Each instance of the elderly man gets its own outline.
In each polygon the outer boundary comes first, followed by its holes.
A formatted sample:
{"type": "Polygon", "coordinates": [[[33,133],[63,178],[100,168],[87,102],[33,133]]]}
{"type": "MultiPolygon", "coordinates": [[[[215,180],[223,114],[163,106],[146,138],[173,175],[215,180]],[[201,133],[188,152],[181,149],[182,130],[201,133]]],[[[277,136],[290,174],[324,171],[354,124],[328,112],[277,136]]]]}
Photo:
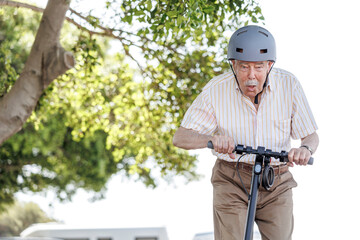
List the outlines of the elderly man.
{"type": "Polygon", "coordinates": [[[294,75],[282,69],[273,68],[276,58],[276,51],[275,40],[270,32],[260,26],[247,26],[237,30],[231,37],[228,48],[228,58],[232,71],[216,77],[207,84],[186,113],[180,127],[174,135],[173,142],[175,146],[186,149],[206,148],[208,141],[212,141],[214,148],[213,153],[218,157],[214,166],[211,181],[213,185],[213,197],[214,231],[216,240],[238,240],[243,239],[247,212],[248,194],[251,185],[252,167],[255,161],[255,155],[245,155],[240,160],[238,169],[241,179],[235,173],[238,156],[232,152],[236,143],[252,147],[263,146],[274,151],[289,150],[289,163],[284,165],[274,158],[271,162],[276,174],[274,185],[269,191],[260,187],[255,219],[263,239],[282,240],[291,239],[293,228],[293,211],[292,190],[297,184],[288,169],[289,166],[300,165],[306,165],[312,154],[316,151],[318,144],[317,126],[301,85],[294,75]],[[301,139],[301,146],[291,149],[290,138],[301,139]]]}

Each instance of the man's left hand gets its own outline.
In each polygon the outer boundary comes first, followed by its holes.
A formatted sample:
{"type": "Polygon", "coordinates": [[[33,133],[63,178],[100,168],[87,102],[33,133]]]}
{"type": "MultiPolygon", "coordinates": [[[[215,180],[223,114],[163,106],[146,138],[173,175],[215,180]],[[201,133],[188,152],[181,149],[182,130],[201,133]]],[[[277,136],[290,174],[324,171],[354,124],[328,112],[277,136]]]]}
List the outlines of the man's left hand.
{"type": "Polygon", "coordinates": [[[311,156],[311,154],[309,150],[306,148],[302,147],[300,148],[293,148],[289,151],[288,155],[289,163],[288,161],[287,165],[293,167],[295,162],[296,165],[303,165],[301,166],[307,165],[308,162],[311,156]]]}

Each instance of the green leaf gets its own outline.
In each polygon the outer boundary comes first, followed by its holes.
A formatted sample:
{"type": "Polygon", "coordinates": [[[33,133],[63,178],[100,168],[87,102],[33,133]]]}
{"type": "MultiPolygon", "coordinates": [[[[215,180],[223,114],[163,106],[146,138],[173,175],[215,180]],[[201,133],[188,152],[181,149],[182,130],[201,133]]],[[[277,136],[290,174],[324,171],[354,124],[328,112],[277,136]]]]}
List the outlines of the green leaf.
{"type": "Polygon", "coordinates": [[[159,27],[158,25],[156,29],[159,30],[163,29],[164,25],[159,25],[159,27]]]}
{"type": "Polygon", "coordinates": [[[147,1],[146,2],[147,9],[149,12],[152,8],[152,2],[153,1],[149,0],[147,1]]]}
{"type": "Polygon", "coordinates": [[[204,8],[203,11],[208,14],[214,13],[215,9],[215,7],[213,6],[208,6],[204,8]]]}
{"type": "Polygon", "coordinates": [[[172,18],[178,17],[177,16],[178,12],[176,11],[170,11],[166,12],[166,15],[172,18]]]}

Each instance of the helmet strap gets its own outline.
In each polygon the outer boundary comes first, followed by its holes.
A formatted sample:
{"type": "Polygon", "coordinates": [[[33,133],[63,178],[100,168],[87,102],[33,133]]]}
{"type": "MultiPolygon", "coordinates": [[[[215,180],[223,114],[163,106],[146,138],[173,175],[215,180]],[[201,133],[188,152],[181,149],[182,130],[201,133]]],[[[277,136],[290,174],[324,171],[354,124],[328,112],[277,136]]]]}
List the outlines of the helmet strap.
{"type": "Polygon", "coordinates": [[[232,61],[228,61],[229,64],[235,78],[237,84],[240,92],[241,92],[240,84],[239,83],[237,77],[233,68],[233,66],[231,62],[232,61]]]}
{"type": "Polygon", "coordinates": [[[254,100],[254,104],[258,104],[258,96],[262,91],[256,95],[254,100]]]}
{"type": "Polygon", "coordinates": [[[268,74],[267,76],[262,89],[255,97],[254,100],[254,104],[258,104],[258,97],[263,91],[267,84],[267,80],[268,74]]]}

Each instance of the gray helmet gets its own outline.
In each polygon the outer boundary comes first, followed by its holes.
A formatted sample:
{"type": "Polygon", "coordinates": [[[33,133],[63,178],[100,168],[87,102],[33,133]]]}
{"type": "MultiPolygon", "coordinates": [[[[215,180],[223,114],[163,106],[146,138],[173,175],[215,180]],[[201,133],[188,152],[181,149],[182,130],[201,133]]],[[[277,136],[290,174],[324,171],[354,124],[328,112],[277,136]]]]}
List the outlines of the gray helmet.
{"type": "Polygon", "coordinates": [[[238,60],[251,62],[262,61],[269,61],[276,62],[276,48],[275,41],[272,35],[269,31],[264,28],[258,26],[250,25],[241,28],[234,32],[230,39],[227,56],[229,60],[238,60]]]}

